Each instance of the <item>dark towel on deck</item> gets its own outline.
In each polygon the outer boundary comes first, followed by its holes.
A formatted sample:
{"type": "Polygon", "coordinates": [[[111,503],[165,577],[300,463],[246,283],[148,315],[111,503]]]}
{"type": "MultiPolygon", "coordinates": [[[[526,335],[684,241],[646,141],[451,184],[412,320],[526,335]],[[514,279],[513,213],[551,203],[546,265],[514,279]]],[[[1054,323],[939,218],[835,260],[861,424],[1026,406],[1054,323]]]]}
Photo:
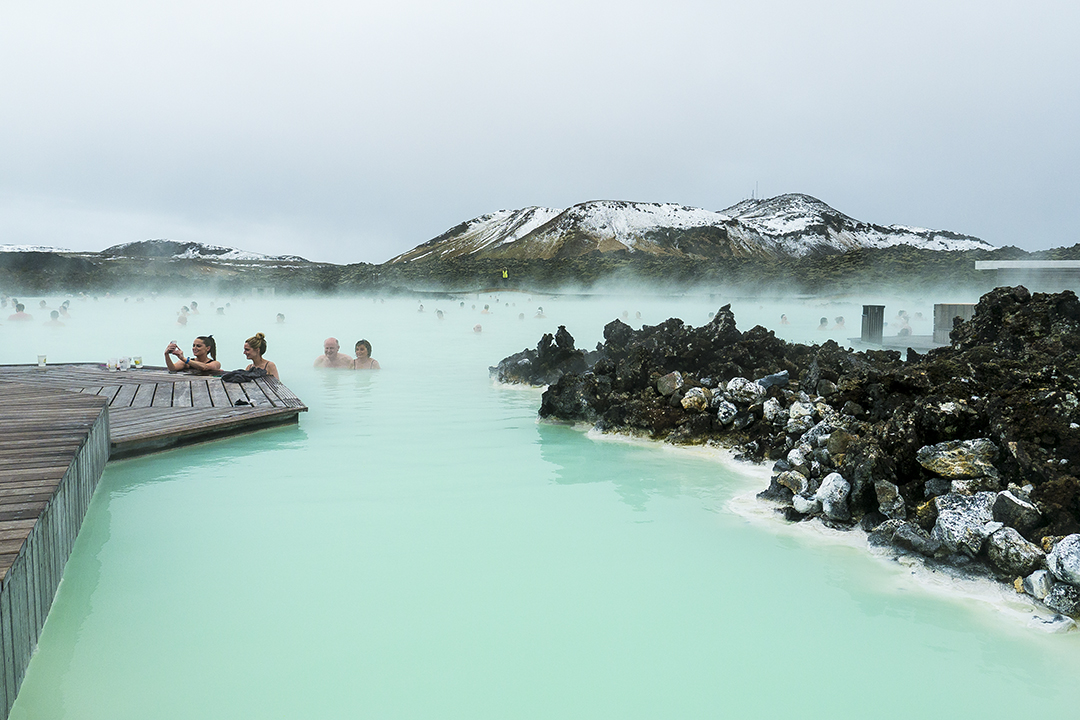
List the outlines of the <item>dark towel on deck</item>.
{"type": "Polygon", "coordinates": [[[236,370],[227,372],[221,376],[222,382],[239,383],[249,382],[258,379],[267,377],[266,369],[256,368],[249,370],[236,370]]]}

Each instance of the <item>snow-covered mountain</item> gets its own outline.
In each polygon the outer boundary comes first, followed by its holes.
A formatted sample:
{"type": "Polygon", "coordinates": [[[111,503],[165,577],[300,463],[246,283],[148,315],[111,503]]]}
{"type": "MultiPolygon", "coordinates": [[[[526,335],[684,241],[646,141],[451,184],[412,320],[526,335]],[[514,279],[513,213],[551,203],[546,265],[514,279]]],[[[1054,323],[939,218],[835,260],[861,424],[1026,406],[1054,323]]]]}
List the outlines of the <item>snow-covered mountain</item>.
{"type": "Polygon", "coordinates": [[[799,257],[818,251],[845,251],[861,248],[881,248],[899,245],[908,245],[924,249],[945,251],[968,250],[991,250],[995,247],[977,238],[952,232],[896,225],[882,226],[859,221],[843,214],[818,199],[802,194],[786,194],[774,198],[758,200],[748,199],[721,212],[732,217],[749,237],[756,236],[774,241],[782,252],[799,257]]]}
{"type": "Polygon", "coordinates": [[[994,249],[991,245],[975,237],[948,232],[901,226],[880,226],[854,220],[813,197],[800,194],[789,194],[763,200],[750,199],[719,212],[679,205],[617,201],[589,201],[564,210],[534,207],[480,216],[456,226],[436,238],[392,259],[390,263],[428,258],[451,258],[469,256],[484,258],[544,259],[573,257],[594,252],[622,251],[685,257],[802,257],[818,253],[838,253],[860,248],[880,248],[903,244],[933,250],[994,249]]]}
{"type": "Polygon", "coordinates": [[[0,244],[0,252],[24,253],[27,252],[72,252],[66,249],[47,246],[30,245],[0,244]]]}
{"type": "Polygon", "coordinates": [[[274,261],[307,262],[302,257],[290,255],[273,256],[230,248],[193,242],[179,242],[162,239],[154,239],[120,244],[105,249],[99,254],[105,257],[122,257],[242,261],[274,261]]]}

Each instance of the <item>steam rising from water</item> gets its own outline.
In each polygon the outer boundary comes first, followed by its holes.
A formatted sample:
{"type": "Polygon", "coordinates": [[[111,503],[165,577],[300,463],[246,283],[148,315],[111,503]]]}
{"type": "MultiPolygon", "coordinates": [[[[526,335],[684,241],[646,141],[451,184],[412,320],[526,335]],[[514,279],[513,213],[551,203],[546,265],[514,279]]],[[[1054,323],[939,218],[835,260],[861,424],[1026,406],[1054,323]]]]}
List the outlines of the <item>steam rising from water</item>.
{"type": "MultiPolygon", "coordinates": [[[[678,316],[697,326],[729,300],[743,329],[761,321],[789,340],[820,340],[816,319],[844,314],[855,328],[861,299],[762,301],[715,297],[574,299],[507,293],[481,297],[409,299],[231,299],[223,316],[215,312],[225,299],[197,296],[201,313],[177,328],[174,315],[183,299],[73,301],[68,327],[1,325],[0,362],[30,362],[44,349],[53,361],[99,360],[138,352],[154,364],[169,340],[214,333],[225,368],[242,367],[242,339],[262,330],[284,380],[311,408],[299,425],[111,464],[93,502],[12,718],[187,717],[215,714],[226,717],[676,717],[777,715],[838,717],[860,697],[886,717],[899,688],[932,714],[1060,714],[1075,707],[1076,636],[1042,636],[1000,619],[986,604],[914,591],[903,567],[871,558],[857,543],[819,542],[770,521],[747,521],[742,498],[764,480],[754,471],[735,473],[717,457],[536,422],[540,390],[493,385],[486,368],[564,323],[584,348],[600,341],[603,325],[626,311],[632,326],[678,316]],[[361,337],[371,341],[382,372],[318,372],[309,367],[330,334],[348,348],[361,337]]],[[[904,300],[908,313],[930,309],[904,300]]]]}

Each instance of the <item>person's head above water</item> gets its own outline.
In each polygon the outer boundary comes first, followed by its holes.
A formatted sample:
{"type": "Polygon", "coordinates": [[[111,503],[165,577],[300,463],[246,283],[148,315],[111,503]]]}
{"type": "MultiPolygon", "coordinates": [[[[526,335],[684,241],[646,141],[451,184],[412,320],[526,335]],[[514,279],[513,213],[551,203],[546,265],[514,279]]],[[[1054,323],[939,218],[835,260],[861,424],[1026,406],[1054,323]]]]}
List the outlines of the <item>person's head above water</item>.
{"type": "Polygon", "coordinates": [[[363,353],[363,357],[370,357],[372,350],[371,343],[365,339],[361,339],[355,343],[355,351],[356,357],[360,358],[363,353]]]}
{"type": "Polygon", "coordinates": [[[247,339],[244,343],[243,351],[244,355],[250,362],[245,370],[253,370],[257,369],[264,370],[267,375],[280,380],[280,376],[275,364],[271,361],[263,357],[267,347],[265,336],[263,333],[259,332],[252,337],[247,339]]]}
{"type": "Polygon", "coordinates": [[[323,344],[323,353],[318,356],[314,363],[315,367],[344,369],[352,367],[352,360],[347,355],[340,352],[340,344],[336,337],[328,337],[323,344]]]}
{"type": "Polygon", "coordinates": [[[216,342],[211,334],[210,336],[198,336],[193,343],[193,352],[196,356],[200,356],[200,342],[206,349],[206,353],[212,360],[216,360],[216,342]]]}
{"type": "Polygon", "coordinates": [[[265,354],[267,349],[267,345],[264,333],[259,332],[245,341],[246,350],[248,346],[252,350],[257,352],[260,356],[265,354]]]}

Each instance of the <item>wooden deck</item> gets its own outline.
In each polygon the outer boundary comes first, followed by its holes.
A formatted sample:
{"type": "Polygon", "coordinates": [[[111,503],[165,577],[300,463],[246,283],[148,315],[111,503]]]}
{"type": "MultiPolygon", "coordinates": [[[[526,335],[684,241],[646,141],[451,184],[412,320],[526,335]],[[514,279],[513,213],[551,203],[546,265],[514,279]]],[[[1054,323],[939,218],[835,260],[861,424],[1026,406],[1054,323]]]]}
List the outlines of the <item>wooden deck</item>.
{"type": "Polygon", "coordinates": [[[295,421],[307,408],[287,387],[272,378],[239,384],[221,382],[221,378],[170,373],[162,367],[115,372],[99,365],[76,364],[47,366],[0,366],[0,719],[6,718],[14,701],[91,498],[107,460],[295,421]]]}
{"type": "Polygon", "coordinates": [[[0,381],[0,717],[7,717],[36,644],[89,502],[109,455],[107,399],[94,395],[73,393],[52,388],[0,381]]]}
{"type": "Polygon", "coordinates": [[[275,378],[269,378],[243,383],[224,383],[217,377],[168,372],[165,368],[147,368],[125,371],[111,371],[100,365],[71,364],[42,367],[24,365],[0,366],[0,381],[15,382],[34,387],[58,389],[103,397],[109,406],[111,458],[115,459],[278,424],[296,421],[299,413],[308,410],[297,396],[275,378]]]}

